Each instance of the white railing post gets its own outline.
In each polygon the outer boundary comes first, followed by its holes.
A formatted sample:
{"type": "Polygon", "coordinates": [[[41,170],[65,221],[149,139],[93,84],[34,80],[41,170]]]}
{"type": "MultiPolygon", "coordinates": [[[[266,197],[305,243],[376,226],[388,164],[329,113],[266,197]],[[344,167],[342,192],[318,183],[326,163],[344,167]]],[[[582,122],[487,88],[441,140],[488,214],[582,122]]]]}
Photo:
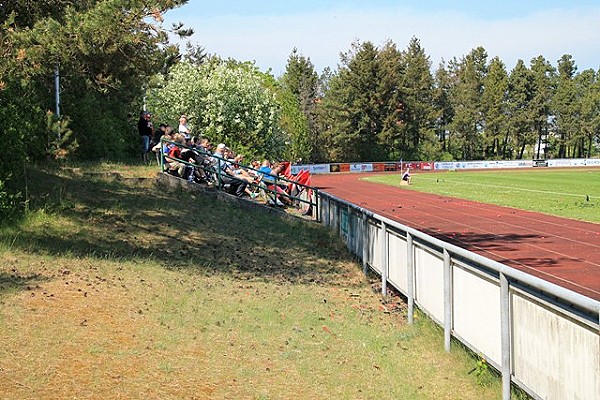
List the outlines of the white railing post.
{"type": "Polygon", "coordinates": [[[447,249],[444,249],[443,255],[444,281],[444,344],[446,352],[450,352],[451,341],[452,321],[452,281],[451,258],[447,249]]]}
{"type": "Polygon", "coordinates": [[[387,237],[387,224],[382,221],[381,224],[381,230],[380,237],[382,242],[381,243],[381,280],[382,286],[381,291],[383,298],[387,297],[387,289],[388,269],[388,265],[389,253],[387,237]]]}
{"type": "Polygon", "coordinates": [[[363,213],[362,217],[363,225],[362,223],[363,228],[362,237],[362,263],[363,273],[367,276],[368,270],[368,264],[369,234],[369,230],[368,219],[367,215],[363,213]]]}
{"type": "Polygon", "coordinates": [[[411,234],[407,232],[406,234],[407,244],[407,291],[408,313],[408,323],[413,325],[414,319],[414,255],[413,238],[411,234]]]}
{"type": "Polygon", "coordinates": [[[504,273],[500,273],[500,283],[501,309],[500,314],[501,322],[501,363],[502,385],[502,396],[503,400],[510,400],[511,396],[511,341],[510,318],[510,298],[509,283],[504,273]]]}

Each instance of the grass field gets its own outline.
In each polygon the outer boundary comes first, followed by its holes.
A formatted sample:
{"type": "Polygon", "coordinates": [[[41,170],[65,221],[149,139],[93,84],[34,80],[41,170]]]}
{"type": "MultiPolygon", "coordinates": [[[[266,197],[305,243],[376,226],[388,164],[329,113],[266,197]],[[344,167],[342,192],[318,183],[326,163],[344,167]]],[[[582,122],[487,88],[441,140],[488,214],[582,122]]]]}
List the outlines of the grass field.
{"type": "MultiPolygon", "coordinates": [[[[402,188],[435,194],[462,198],[487,203],[516,208],[581,220],[600,223],[600,169],[582,169],[537,169],[515,170],[473,171],[425,172],[414,171],[411,187],[401,186],[402,188]]],[[[389,185],[400,186],[399,174],[388,174],[366,178],[367,180],[389,185]]]]}
{"type": "Polygon", "coordinates": [[[406,325],[406,309],[400,298],[381,299],[375,282],[365,278],[339,239],[320,225],[244,210],[208,197],[183,192],[167,193],[154,185],[155,169],[110,164],[69,170],[30,170],[29,175],[30,213],[20,224],[0,227],[0,398],[21,399],[37,398],[216,399],[500,399],[500,382],[479,360],[456,345],[450,354],[443,352],[443,331],[418,313],[414,326],[406,325]],[[110,172],[118,169],[120,179],[110,172]]]}

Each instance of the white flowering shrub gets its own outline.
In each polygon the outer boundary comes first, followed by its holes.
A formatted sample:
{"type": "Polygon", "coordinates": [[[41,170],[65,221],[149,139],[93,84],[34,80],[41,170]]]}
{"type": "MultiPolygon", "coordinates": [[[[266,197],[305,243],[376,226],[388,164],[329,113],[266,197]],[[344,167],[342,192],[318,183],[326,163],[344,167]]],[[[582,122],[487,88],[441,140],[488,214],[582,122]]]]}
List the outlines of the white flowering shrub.
{"type": "Polygon", "coordinates": [[[161,78],[155,88],[151,89],[148,94],[148,109],[155,114],[155,124],[162,122],[168,123],[176,128],[180,114],[186,114],[189,120],[188,124],[194,135],[201,135],[208,138],[214,143],[223,142],[233,149],[255,157],[276,157],[281,153],[283,140],[278,133],[277,124],[279,109],[272,91],[264,85],[264,75],[253,66],[248,64],[217,62],[210,62],[198,66],[183,62],[175,66],[166,77],[161,78]]]}

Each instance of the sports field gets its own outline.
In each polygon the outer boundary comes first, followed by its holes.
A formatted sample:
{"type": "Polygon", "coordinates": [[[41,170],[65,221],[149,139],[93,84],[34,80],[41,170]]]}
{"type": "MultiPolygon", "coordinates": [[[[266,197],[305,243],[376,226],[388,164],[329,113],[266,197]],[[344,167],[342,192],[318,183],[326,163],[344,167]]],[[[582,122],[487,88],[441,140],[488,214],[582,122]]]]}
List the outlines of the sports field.
{"type": "MultiPolygon", "coordinates": [[[[409,189],[423,192],[467,199],[482,202],[586,221],[600,223],[600,168],[582,169],[538,169],[516,170],[472,171],[425,172],[415,171],[412,175],[412,184],[409,189]]],[[[371,176],[363,179],[370,181],[400,187],[400,173],[371,176]]]]}

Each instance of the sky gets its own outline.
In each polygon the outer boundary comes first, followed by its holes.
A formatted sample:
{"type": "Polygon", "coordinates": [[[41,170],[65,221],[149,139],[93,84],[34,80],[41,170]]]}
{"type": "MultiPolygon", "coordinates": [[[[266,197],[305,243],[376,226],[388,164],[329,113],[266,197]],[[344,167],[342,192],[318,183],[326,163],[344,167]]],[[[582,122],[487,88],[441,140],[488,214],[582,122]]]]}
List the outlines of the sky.
{"type": "Polygon", "coordinates": [[[504,62],[509,72],[521,58],[528,66],[532,58],[542,55],[553,65],[565,54],[571,54],[579,70],[600,69],[600,0],[505,0],[501,1],[385,0],[339,1],[319,0],[245,0],[189,0],[188,4],[165,14],[165,25],[180,21],[196,32],[187,41],[203,47],[207,53],[241,61],[254,61],[261,71],[270,71],[277,77],[284,73],[287,60],[295,47],[301,55],[310,59],[319,74],[326,67],[336,70],[340,60],[340,53],[348,52],[355,41],[363,42],[370,41],[379,47],[390,39],[401,50],[406,49],[412,37],[418,38],[434,69],[444,60],[459,59],[478,46],[485,48],[489,59],[497,56],[504,62]]]}

